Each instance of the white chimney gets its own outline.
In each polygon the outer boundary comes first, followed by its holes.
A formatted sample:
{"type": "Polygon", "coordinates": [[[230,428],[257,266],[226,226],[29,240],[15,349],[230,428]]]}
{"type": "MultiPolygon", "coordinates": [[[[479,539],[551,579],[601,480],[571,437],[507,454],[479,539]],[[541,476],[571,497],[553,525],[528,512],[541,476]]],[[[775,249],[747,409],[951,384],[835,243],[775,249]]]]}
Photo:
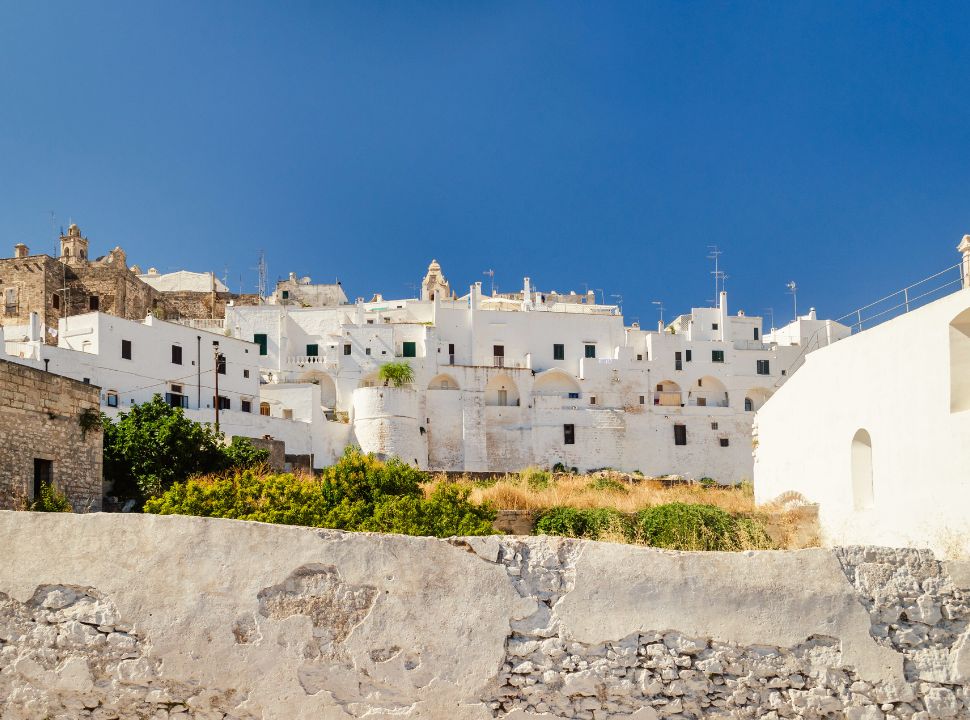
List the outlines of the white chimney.
{"type": "Polygon", "coordinates": [[[964,235],[960,244],[958,245],[957,250],[962,253],[962,264],[961,268],[962,280],[962,288],[970,288],[970,235],[964,235]]]}
{"type": "Polygon", "coordinates": [[[719,302],[720,320],[719,324],[720,340],[724,342],[727,338],[728,308],[727,292],[722,290],[719,297],[719,302]]]}
{"type": "Polygon", "coordinates": [[[19,243],[14,246],[14,258],[24,258],[28,257],[29,253],[28,246],[23,243],[19,243]]]}

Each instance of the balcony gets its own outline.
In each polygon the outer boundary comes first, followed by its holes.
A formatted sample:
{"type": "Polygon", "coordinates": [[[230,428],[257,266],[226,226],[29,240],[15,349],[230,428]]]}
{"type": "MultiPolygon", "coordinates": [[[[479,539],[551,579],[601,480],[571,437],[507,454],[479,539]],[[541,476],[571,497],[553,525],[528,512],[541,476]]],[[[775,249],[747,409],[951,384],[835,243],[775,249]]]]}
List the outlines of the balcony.
{"type": "Polygon", "coordinates": [[[211,331],[221,331],[225,329],[225,319],[195,318],[183,318],[175,321],[175,322],[195,329],[211,331]]]}
{"type": "Polygon", "coordinates": [[[323,356],[310,356],[305,355],[301,356],[287,356],[287,364],[291,366],[296,366],[301,368],[308,367],[315,369],[328,370],[335,370],[340,366],[335,358],[323,356]]]}
{"type": "Polygon", "coordinates": [[[505,367],[505,356],[493,356],[493,360],[492,367],[505,367]]]}

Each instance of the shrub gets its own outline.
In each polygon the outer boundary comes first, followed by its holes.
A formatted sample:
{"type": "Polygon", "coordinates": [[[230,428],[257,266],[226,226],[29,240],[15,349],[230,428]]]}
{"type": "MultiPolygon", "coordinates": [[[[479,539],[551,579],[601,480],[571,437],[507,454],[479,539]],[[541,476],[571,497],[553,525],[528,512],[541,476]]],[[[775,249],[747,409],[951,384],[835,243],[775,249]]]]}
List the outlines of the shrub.
{"type": "Polygon", "coordinates": [[[754,520],[736,517],[719,508],[710,505],[677,503],[669,503],[640,511],[635,518],[635,529],[643,543],[657,547],[680,550],[718,550],[729,551],[772,548],[772,544],[763,527],[754,520]]]}
{"type": "Polygon", "coordinates": [[[609,508],[580,509],[571,507],[561,506],[549,509],[541,514],[536,524],[536,534],[554,535],[577,538],[597,539],[613,533],[629,537],[631,533],[629,522],[619,511],[609,508]]]}
{"type": "Polygon", "coordinates": [[[409,363],[405,361],[399,362],[390,362],[386,363],[379,368],[378,377],[383,381],[385,386],[390,385],[398,388],[403,387],[412,383],[414,379],[414,373],[409,363]]]}
{"type": "Polygon", "coordinates": [[[532,491],[540,491],[548,488],[552,479],[550,472],[537,467],[529,467],[519,473],[521,479],[532,491]]]}
{"type": "Polygon", "coordinates": [[[26,506],[28,510],[40,512],[73,512],[73,508],[65,495],[58,490],[54,485],[48,482],[44,482],[41,486],[39,496],[31,503],[26,506]]]}
{"type": "Polygon", "coordinates": [[[236,439],[228,446],[223,446],[223,437],[209,425],[195,422],[185,416],[182,408],[172,407],[156,394],[151,401],[133,406],[129,411],[120,413],[116,422],[103,415],[101,420],[104,433],[104,479],[111,484],[113,493],[121,498],[132,498],[141,501],[161,494],[175,483],[197,475],[262,464],[268,457],[268,451],[258,449],[245,439],[236,439]]]}
{"type": "Polygon", "coordinates": [[[383,462],[354,448],[348,448],[339,462],[325,470],[320,477],[270,473],[249,469],[222,476],[196,478],[173,486],[162,495],[145,503],[145,512],[160,514],[178,514],[229,518],[357,531],[371,531],[438,536],[491,534],[495,511],[488,505],[476,505],[468,501],[470,489],[444,482],[426,499],[419,484],[425,477],[421,472],[396,459],[383,462]]]}
{"type": "Polygon", "coordinates": [[[702,477],[698,482],[704,489],[708,488],[717,487],[718,483],[713,478],[707,477],[702,477]]]}
{"type": "Polygon", "coordinates": [[[626,494],[630,491],[625,484],[617,479],[604,476],[595,478],[586,486],[592,490],[604,492],[609,492],[622,494],[626,494]]]}

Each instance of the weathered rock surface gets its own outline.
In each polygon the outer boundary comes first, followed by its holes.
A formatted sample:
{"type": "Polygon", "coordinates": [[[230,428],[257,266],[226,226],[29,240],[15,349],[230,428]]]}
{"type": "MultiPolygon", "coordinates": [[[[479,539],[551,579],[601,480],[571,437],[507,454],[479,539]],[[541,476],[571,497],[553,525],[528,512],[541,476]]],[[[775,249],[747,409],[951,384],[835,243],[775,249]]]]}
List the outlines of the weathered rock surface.
{"type": "Polygon", "coordinates": [[[359,534],[212,519],[126,515],[76,515],[0,512],[0,719],[146,718],[176,720],[341,718],[536,719],[839,718],[858,720],[970,718],[970,593],[965,566],[938,562],[927,551],[871,548],[728,554],[677,553],[562,539],[496,537],[443,540],[359,534]]]}

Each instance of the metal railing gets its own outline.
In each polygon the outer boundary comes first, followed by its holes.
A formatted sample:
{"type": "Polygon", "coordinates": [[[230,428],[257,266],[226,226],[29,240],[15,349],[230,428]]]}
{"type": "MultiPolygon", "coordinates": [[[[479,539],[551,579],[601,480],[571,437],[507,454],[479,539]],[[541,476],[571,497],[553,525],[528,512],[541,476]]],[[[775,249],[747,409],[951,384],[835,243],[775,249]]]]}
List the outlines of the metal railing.
{"type": "Polygon", "coordinates": [[[849,326],[853,332],[858,332],[910,311],[960,289],[963,283],[962,263],[958,263],[924,279],[838,318],[836,321],[849,326]]]}
{"type": "Polygon", "coordinates": [[[196,329],[207,330],[225,330],[225,319],[203,318],[183,318],[175,320],[176,323],[185,325],[196,329]]]}
{"type": "Polygon", "coordinates": [[[505,367],[505,356],[493,356],[493,367],[505,367]]]}

